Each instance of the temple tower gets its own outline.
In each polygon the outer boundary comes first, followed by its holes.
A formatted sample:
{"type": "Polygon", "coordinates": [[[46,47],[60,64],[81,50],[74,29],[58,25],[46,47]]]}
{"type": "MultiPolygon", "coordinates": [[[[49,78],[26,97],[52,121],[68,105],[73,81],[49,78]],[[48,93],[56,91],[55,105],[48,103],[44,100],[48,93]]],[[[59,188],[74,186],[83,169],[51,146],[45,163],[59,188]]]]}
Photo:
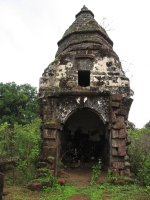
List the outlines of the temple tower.
{"type": "Polygon", "coordinates": [[[127,123],[129,110],[132,102],[131,96],[132,92],[129,81],[122,69],[121,63],[118,56],[113,50],[113,43],[104,29],[95,21],[93,13],[84,6],[76,16],[76,18],[72,25],[67,29],[62,38],[58,43],[58,50],[55,59],[45,70],[40,80],[39,95],[40,115],[42,119],[42,136],[43,140],[41,156],[41,164],[48,169],[54,171],[55,176],[59,169],[60,162],[67,164],[73,163],[77,160],[83,163],[89,162],[92,157],[95,161],[101,159],[104,167],[112,170],[113,174],[122,175],[129,175],[130,171],[130,165],[127,150],[128,141],[127,140],[127,123]]]}

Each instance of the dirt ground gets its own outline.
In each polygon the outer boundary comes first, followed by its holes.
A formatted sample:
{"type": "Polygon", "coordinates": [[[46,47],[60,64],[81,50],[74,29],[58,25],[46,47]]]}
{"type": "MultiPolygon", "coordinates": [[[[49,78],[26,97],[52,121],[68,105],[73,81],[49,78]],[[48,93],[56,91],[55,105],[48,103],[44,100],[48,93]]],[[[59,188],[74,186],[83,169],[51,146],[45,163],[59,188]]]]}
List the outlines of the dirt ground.
{"type": "MultiPolygon", "coordinates": [[[[60,177],[65,178],[67,182],[68,183],[72,184],[76,186],[88,186],[90,183],[92,175],[92,166],[87,164],[82,163],[79,167],[73,168],[68,167],[68,168],[61,170],[61,174],[60,177]]],[[[106,181],[107,177],[107,172],[103,169],[102,169],[100,174],[96,182],[99,183],[104,183],[102,182],[106,181]]]]}
{"type": "MultiPolygon", "coordinates": [[[[67,168],[62,170],[61,173],[61,177],[65,178],[68,184],[69,183],[79,187],[89,186],[90,184],[91,179],[92,175],[92,166],[87,164],[80,164],[82,165],[76,168],[67,168]]],[[[100,174],[97,180],[95,181],[98,183],[102,183],[106,181],[107,179],[107,172],[103,169],[100,174]]],[[[67,200],[90,200],[90,197],[89,197],[85,195],[80,195],[74,195],[67,200]]],[[[106,200],[110,199],[109,196],[103,198],[104,200],[108,199],[106,200]]]]}
{"type": "MultiPolygon", "coordinates": [[[[66,180],[66,184],[70,184],[79,187],[85,187],[90,185],[90,183],[92,175],[92,167],[93,165],[87,163],[83,163],[78,167],[70,168],[70,167],[62,169],[59,177],[63,178],[66,180]]],[[[74,195],[67,200],[90,200],[90,197],[85,195],[77,194],[79,195],[74,195]]],[[[101,172],[96,182],[99,183],[103,183],[107,178],[107,173],[105,170],[101,170],[101,172]]],[[[4,198],[6,200],[13,200],[13,196],[12,198],[11,193],[13,193],[15,189],[15,186],[14,188],[12,187],[13,188],[4,189],[4,192],[10,194],[10,195],[5,195],[4,198]]],[[[28,196],[28,200],[33,199],[37,200],[37,196],[32,194],[29,198],[28,196]]],[[[26,193],[27,191],[27,189],[25,188],[21,190],[23,191],[21,192],[26,193]]],[[[106,199],[109,199],[108,196],[106,199]]],[[[105,200],[105,197],[104,199],[105,200]]]]}

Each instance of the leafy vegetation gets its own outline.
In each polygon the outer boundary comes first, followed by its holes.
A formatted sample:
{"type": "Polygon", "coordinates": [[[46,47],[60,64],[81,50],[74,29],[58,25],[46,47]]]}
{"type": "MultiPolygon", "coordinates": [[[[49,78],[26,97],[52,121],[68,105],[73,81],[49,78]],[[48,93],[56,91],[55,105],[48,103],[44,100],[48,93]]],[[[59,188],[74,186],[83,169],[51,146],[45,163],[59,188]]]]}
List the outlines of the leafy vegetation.
{"type": "Polygon", "coordinates": [[[101,171],[100,172],[101,168],[101,160],[99,159],[97,164],[95,165],[93,165],[92,170],[92,177],[90,183],[92,185],[96,184],[96,180],[98,177],[101,171]]]}
{"type": "Polygon", "coordinates": [[[40,123],[40,119],[36,118],[38,119],[34,119],[31,123],[24,125],[22,125],[14,124],[14,128],[12,129],[9,128],[9,124],[5,123],[4,124],[0,126],[0,164],[4,163],[4,162],[9,160],[10,162],[13,161],[15,162],[15,166],[13,170],[12,171],[12,178],[13,184],[18,183],[24,184],[35,177],[36,168],[36,164],[38,161],[38,157],[40,152],[41,144],[40,123]]]}
{"type": "Polygon", "coordinates": [[[13,163],[12,168],[12,173],[9,174],[10,178],[9,184],[14,184],[19,183],[24,184],[35,177],[36,164],[37,162],[41,146],[40,145],[41,141],[40,124],[40,120],[38,117],[38,109],[39,111],[37,100],[37,89],[28,84],[18,85],[13,82],[4,84],[0,82],[0,167],[3,168],[4,163],[13,163]]]}
{"type": "Polygon", "coordinates": [[[136,177],[139,183],[143,185],[150,185],[150,129],[146,128],[141,128],[143,129],[130,129],[128,132],[129,137],[131,141],[131,145],[129,147],[129,151],[131,164],[132,170],[136,177]]]}
{"type": "Polygon", "coordinates": [[[7,84],[0,83],[0,124],[2,124],[6,122],[11,125],[15,124],[13,123],[24,124],[22,125],[30,123],[32,120],[38,117],[38,111],[37,94],[37,89],[28,84],[18,85],[17,85],[13,82],[10,83],[5,83],[7,84]]]}

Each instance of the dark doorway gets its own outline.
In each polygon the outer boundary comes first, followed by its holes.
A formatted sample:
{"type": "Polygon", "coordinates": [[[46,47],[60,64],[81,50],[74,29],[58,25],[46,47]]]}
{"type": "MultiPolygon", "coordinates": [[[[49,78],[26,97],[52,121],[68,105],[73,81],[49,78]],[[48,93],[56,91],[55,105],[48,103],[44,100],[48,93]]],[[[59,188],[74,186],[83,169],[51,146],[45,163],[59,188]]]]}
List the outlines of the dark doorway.
{"type": "Polygon", "coordinates": [[[78,85],[83,87],[90,86],[90,71],[78,71],[78,85]]]}
{"type": "Polygon", "coordinates": [[[64,126],[64,127],[61,140],[61,148],[62,146],[61,155],[61,161],[66,165],[71,165],[79,162],[82,163],[90,163],[97,162],[99,158],[100,159],[104,165],[108,160],[108,141],[105,136],[105,131],[106,133],[105,127],[103,122],[98,115],[90,109],[82,109],[78,110],[69,117],[64,126]]]}

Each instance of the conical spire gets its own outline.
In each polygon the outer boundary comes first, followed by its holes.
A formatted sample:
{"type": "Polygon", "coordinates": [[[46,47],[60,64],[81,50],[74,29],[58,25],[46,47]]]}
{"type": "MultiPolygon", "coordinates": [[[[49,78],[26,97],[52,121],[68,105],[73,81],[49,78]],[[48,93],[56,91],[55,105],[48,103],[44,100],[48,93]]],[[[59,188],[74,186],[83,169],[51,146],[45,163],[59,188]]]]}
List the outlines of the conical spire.
{"type": "Polygon", "coordinates": [[[109,45],[113,46],[113,43],[104,29],[98,24],[94,18],[94,14],[84,5],[80,12],[77,14],[76,15],[76,19],[73,23],[65,32],[62,38],[58,43],[59,48],[58,49],[56,56],[58,55],[70,46],[73,46],[74,44],[88,42],[94,42],[103,44],[102,43],[102,37],[109,45]],[[96,32],[99,36],[100,37],[95,38],[96,32]],[[93,34],[93,37],[90,35],[93,34]],[[84,33],[84,37],[83,35],[84,33]]]}

